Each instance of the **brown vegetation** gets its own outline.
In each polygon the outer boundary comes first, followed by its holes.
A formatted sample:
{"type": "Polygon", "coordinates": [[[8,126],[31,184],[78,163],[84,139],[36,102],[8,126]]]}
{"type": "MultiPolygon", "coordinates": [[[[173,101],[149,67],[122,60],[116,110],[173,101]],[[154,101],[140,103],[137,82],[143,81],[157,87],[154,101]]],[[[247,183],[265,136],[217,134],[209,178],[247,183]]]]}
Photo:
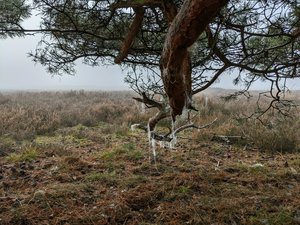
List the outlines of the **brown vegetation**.
{"type": "MultiPolygon", "coordinates": [[[[198,131],[194,130],[186,130],[178,135],[179,142],[176,151],[159,147],[157,165],[149,164],[149,152],[146,134],[142,131],[129,131],[131,123],[146,121],[151,115],[140,113],[136,104],[128,98],[132,94],[127,92],[97,92],[71,91],[73,92],[11,93],[3,93],[0,97],[1,106],[0,167],[0,224],[277,224],[300,224],[300,207],[299,114],[295,111],[291,118],[284,118],[274,112],[264,116],[265,127],[259,121],[244,120],[242,116],[254,108],[255,104],[241,99],[236,102],[225,103],[219,98],[210,98],[205,108],[205,97],[197,96],[195,104],[200,111],[193,116],[196,123],[205,124],[217,117],[218,121],[208,129],[198,131]],[[244,138],[228,142],[212,141],[213,135],[240,136],[244,138]]],[[[168,122],[159,124],[162,130],[168,122]]]]}

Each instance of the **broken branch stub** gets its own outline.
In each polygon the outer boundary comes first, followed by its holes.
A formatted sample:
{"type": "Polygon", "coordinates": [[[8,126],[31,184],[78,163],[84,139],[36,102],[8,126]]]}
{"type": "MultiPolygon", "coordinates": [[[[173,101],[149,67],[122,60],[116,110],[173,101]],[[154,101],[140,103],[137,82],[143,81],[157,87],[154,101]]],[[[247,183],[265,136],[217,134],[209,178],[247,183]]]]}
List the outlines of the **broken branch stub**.
{"type": "Polygon", "coordinates": [[[172,119],[175,120],[176,115],[181,115],[183,109],[186,104],[187,107],[190,103],[191,91],[191,79],[190,58],[188,48],[196,41],[199,36],[205,29],[209,22],[213,19],[223,6],[225,6],[228,0],[186,0],[172,22],[167,34],[166,37],[160,63],[161,74],[165,90],[169,98],[169,103],[172,110],[172,119]]]}

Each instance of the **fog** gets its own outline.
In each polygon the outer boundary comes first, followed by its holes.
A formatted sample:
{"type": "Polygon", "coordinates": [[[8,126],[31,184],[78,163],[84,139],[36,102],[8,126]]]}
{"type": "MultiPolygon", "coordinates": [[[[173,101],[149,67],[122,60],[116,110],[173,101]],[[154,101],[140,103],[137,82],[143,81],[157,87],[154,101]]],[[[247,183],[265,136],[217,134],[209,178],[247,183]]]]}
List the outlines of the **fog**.
{"type": "MultiPolygon", "coordinates": [[[[46,72],[46,69],[39,64],[35,64],[27,55],[31,50],[33,52],[40,38],[37,34],[37,36],[28,36],[24,38],[4,39],[0,39],[0,91],[7,90],[50,90],[73,89],[106,90],[120,90],[129,89],[127,84],[123,82],[125,75],[118,66],[112,66],[106,67],[102,66],[96,67],[92,67],[82,64],[79,60],[77,63],[76,70],[77,72],[75,76],[71,76],[66,74],[62,76],[54,76],[46,72]]],[[[232,76],[225,75],[220,78],[221,79],[212,86],[227,89],[236,89],[232,82],[234,75],[233,73],[232,76]]],[[[39,20],[38,17],[34,17],[24,22],[24,27],[28,29],[38,27],[39,20]]],[[[256,82],[251,89],[254,90],[260,90],[269,88],[268,84],[261,82],[256,82]]],[[[296,79],[288,82],[290,89],[299,89],[300,80],[296,79]]]]}
{"type": "Polygon", "coordinates": [[[127,89],[127,86],[123,83],[124,76],[118,66],[104,67],[91,67],[78,62],[76,68],[77,73],[74,77],[66,74],[62,76],[54,76],[47,73],[46,68],[34,63],[31,58],[27,57],[27,53],[34,50],[39,39],[40,38],[31,36],[24,38],[19,38],[0,40],[0,90],[15,89],[62,89],[102,89],[106,90],[111,89],[127,89]]]}

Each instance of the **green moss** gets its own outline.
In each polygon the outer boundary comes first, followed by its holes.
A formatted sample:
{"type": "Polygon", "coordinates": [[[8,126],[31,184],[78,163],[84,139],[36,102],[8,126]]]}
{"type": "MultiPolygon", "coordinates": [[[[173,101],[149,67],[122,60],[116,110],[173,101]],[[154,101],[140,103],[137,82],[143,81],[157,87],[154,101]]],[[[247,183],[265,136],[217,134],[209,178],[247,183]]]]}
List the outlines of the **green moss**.
{"type": "Polygon", "coordinates": [[[54,146],[61,145],[65,145],[63,146],[69,145],[79,147],[83,147],[91,145],[93,142],[83,137],[79,138],[78,136],[71,134],[67,134],[69,135],[48,136],[39,136],[35,139],[35,143],[40,146],[48,146],[52,145],[54,146]]]}
{"type": "Polygon", "coordinates": [[[85,180],[91,182],[101,182],[110,185],[115,185],[118,181],[118,174],[114,171],[112,172],[106,172],[102,173],[98,172],[93,172],[89,174],[86,175],[85,180]]]}
{"type": "Polygon", "coordinates": [[[190,198],[191,191],[190,187],[186,186],[177,186],[179,187],[175,187],[172,191],[166,192],[165,197],[164,195],[165,200],[170,201],[174,201],[180,199],[186,199],[190,198]]]}
{"type": "Polygon", "coordinates": [[[0,137],[0,157],[5,156],[11,152],[12,152],[12,151],[16,145],[16,141],[13,138],[9,137],[0,137]]]}
{"type": "Polygon", "coordinates": [[[116,152],[114,151],[106,151],[104,152],[100,155],[101,160],[102,159],[111,161],[114,160],[116,157],[116,152]]]}
{"type": "Polygon", "coordinates": [[[122,180],[122,185],[128,188],[133,188],[139,185],[148,181],[148,180],[145,176],[139,175],[133,175],[131,176],[126,179],[122,180]]]}
{"type": "Polygon", "coordinates": [[[46,145],[52,145],[57,144],[61,142],[62,142],[62,137],[60,136],[37,136],[35,140],[34,140],[37,145],[45,146],[46,145]]]}
{"type": "Polygon", "coordinates": [[[242,172],[248,172],[249,166],[245,164],[241,163],[238,163],[233,165],[232,164],[232,168],[234,168],[242,172]]]}
{"type": "Polygon", "coordinates": [[[255,164],[251,165],[240,163],[238,163],[231,166],[231,167],[236,169],[240,171],[245,173],[258,174],[264,174],[268,172],[267,168],[264,166],[260,164],[255,164]]]}
{"type": "Polygon", "coordinates": [[[132,143],[125,143],[127,144],[123,144],[122,147],[123,149],[131,151],[136,149],[135,145],[132,143]]]}
{"type": "Polygon", "coordinates": [[[16,143],[14,139],[10,137],[0,137],[0,143],[1,147],[10,147],[14,145],[16,144],[14,143],[16,143]]]}
{"type": "Polygon", "coordinates": [[[129,131],[127,127],[123,128],[125,127],[121,127],[121,128],[116,129],[115,134],[117,138],[121,137],[125,137],[129,135],[129,131]]]}
{"type": "Polygon", "coordinates": [[[131,161],[136,161],[140,160],[144,158],[144,155],[141,151],[135,150],[131,151],[130,150],[127,154],[127,157],[126,158],[131,161]]]}
{"type": "Polygon", "coordinates": [[[127,143],[120,146],[117,146],[110,150],[104,151],[106,152],[101,153],[99,158],[107,161],[112,161],[118,159],[123,159],[127,160],[134,161],[138,160],[143,159],[144,155],[141,151],[136,149],[135,145],[131,143],[127,143]]]}
{"type": "Polygon", "coordinates": [[[264,166],[250,166],[249,168],[249,172],[253,174],[266,174],[268,171],[266,167],[264,166]]]}
{"type": "Polygon", "coordinates": [[[86,192],[87,190],[91,190],[91,188],[88,184],[82,183],[65,183],[61,184],[55,183],[57,184],[49,184],[51,185],[47,186],[47,190],[46,194],[50,195],[49,196],[49,199],[63,199],[67,197],[69,198],[72,197],[78,197],[79,193],[82,192],[86,192]]]}
{"type": "Polygon", "coordinates": [[[13,162],[28,161],[32,161],[37,159],[39,155],[39,153],[36,148],[30,147],[29,147],[20,153],[14,153],[10,154],[7,158],[7,160],[13,162]]]}

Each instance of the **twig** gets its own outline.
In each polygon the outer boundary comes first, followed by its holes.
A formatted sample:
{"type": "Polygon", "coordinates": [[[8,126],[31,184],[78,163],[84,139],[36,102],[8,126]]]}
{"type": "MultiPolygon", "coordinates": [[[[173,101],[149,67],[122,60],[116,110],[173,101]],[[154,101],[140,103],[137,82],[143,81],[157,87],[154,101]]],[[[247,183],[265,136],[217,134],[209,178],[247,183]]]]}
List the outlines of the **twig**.
{"type": "Polygon", "coordinates": [[[216,118],[211,122],[202,126],[197,126],[193,123],[185,125],[182,126],[176,129],[173,133],[174,134],[176,134],[186,129],[190,128],[194,128],[199,130],[202,129],[206,128],[210,126],[215,122],[217,121],[217,118],[216,118]]]}

